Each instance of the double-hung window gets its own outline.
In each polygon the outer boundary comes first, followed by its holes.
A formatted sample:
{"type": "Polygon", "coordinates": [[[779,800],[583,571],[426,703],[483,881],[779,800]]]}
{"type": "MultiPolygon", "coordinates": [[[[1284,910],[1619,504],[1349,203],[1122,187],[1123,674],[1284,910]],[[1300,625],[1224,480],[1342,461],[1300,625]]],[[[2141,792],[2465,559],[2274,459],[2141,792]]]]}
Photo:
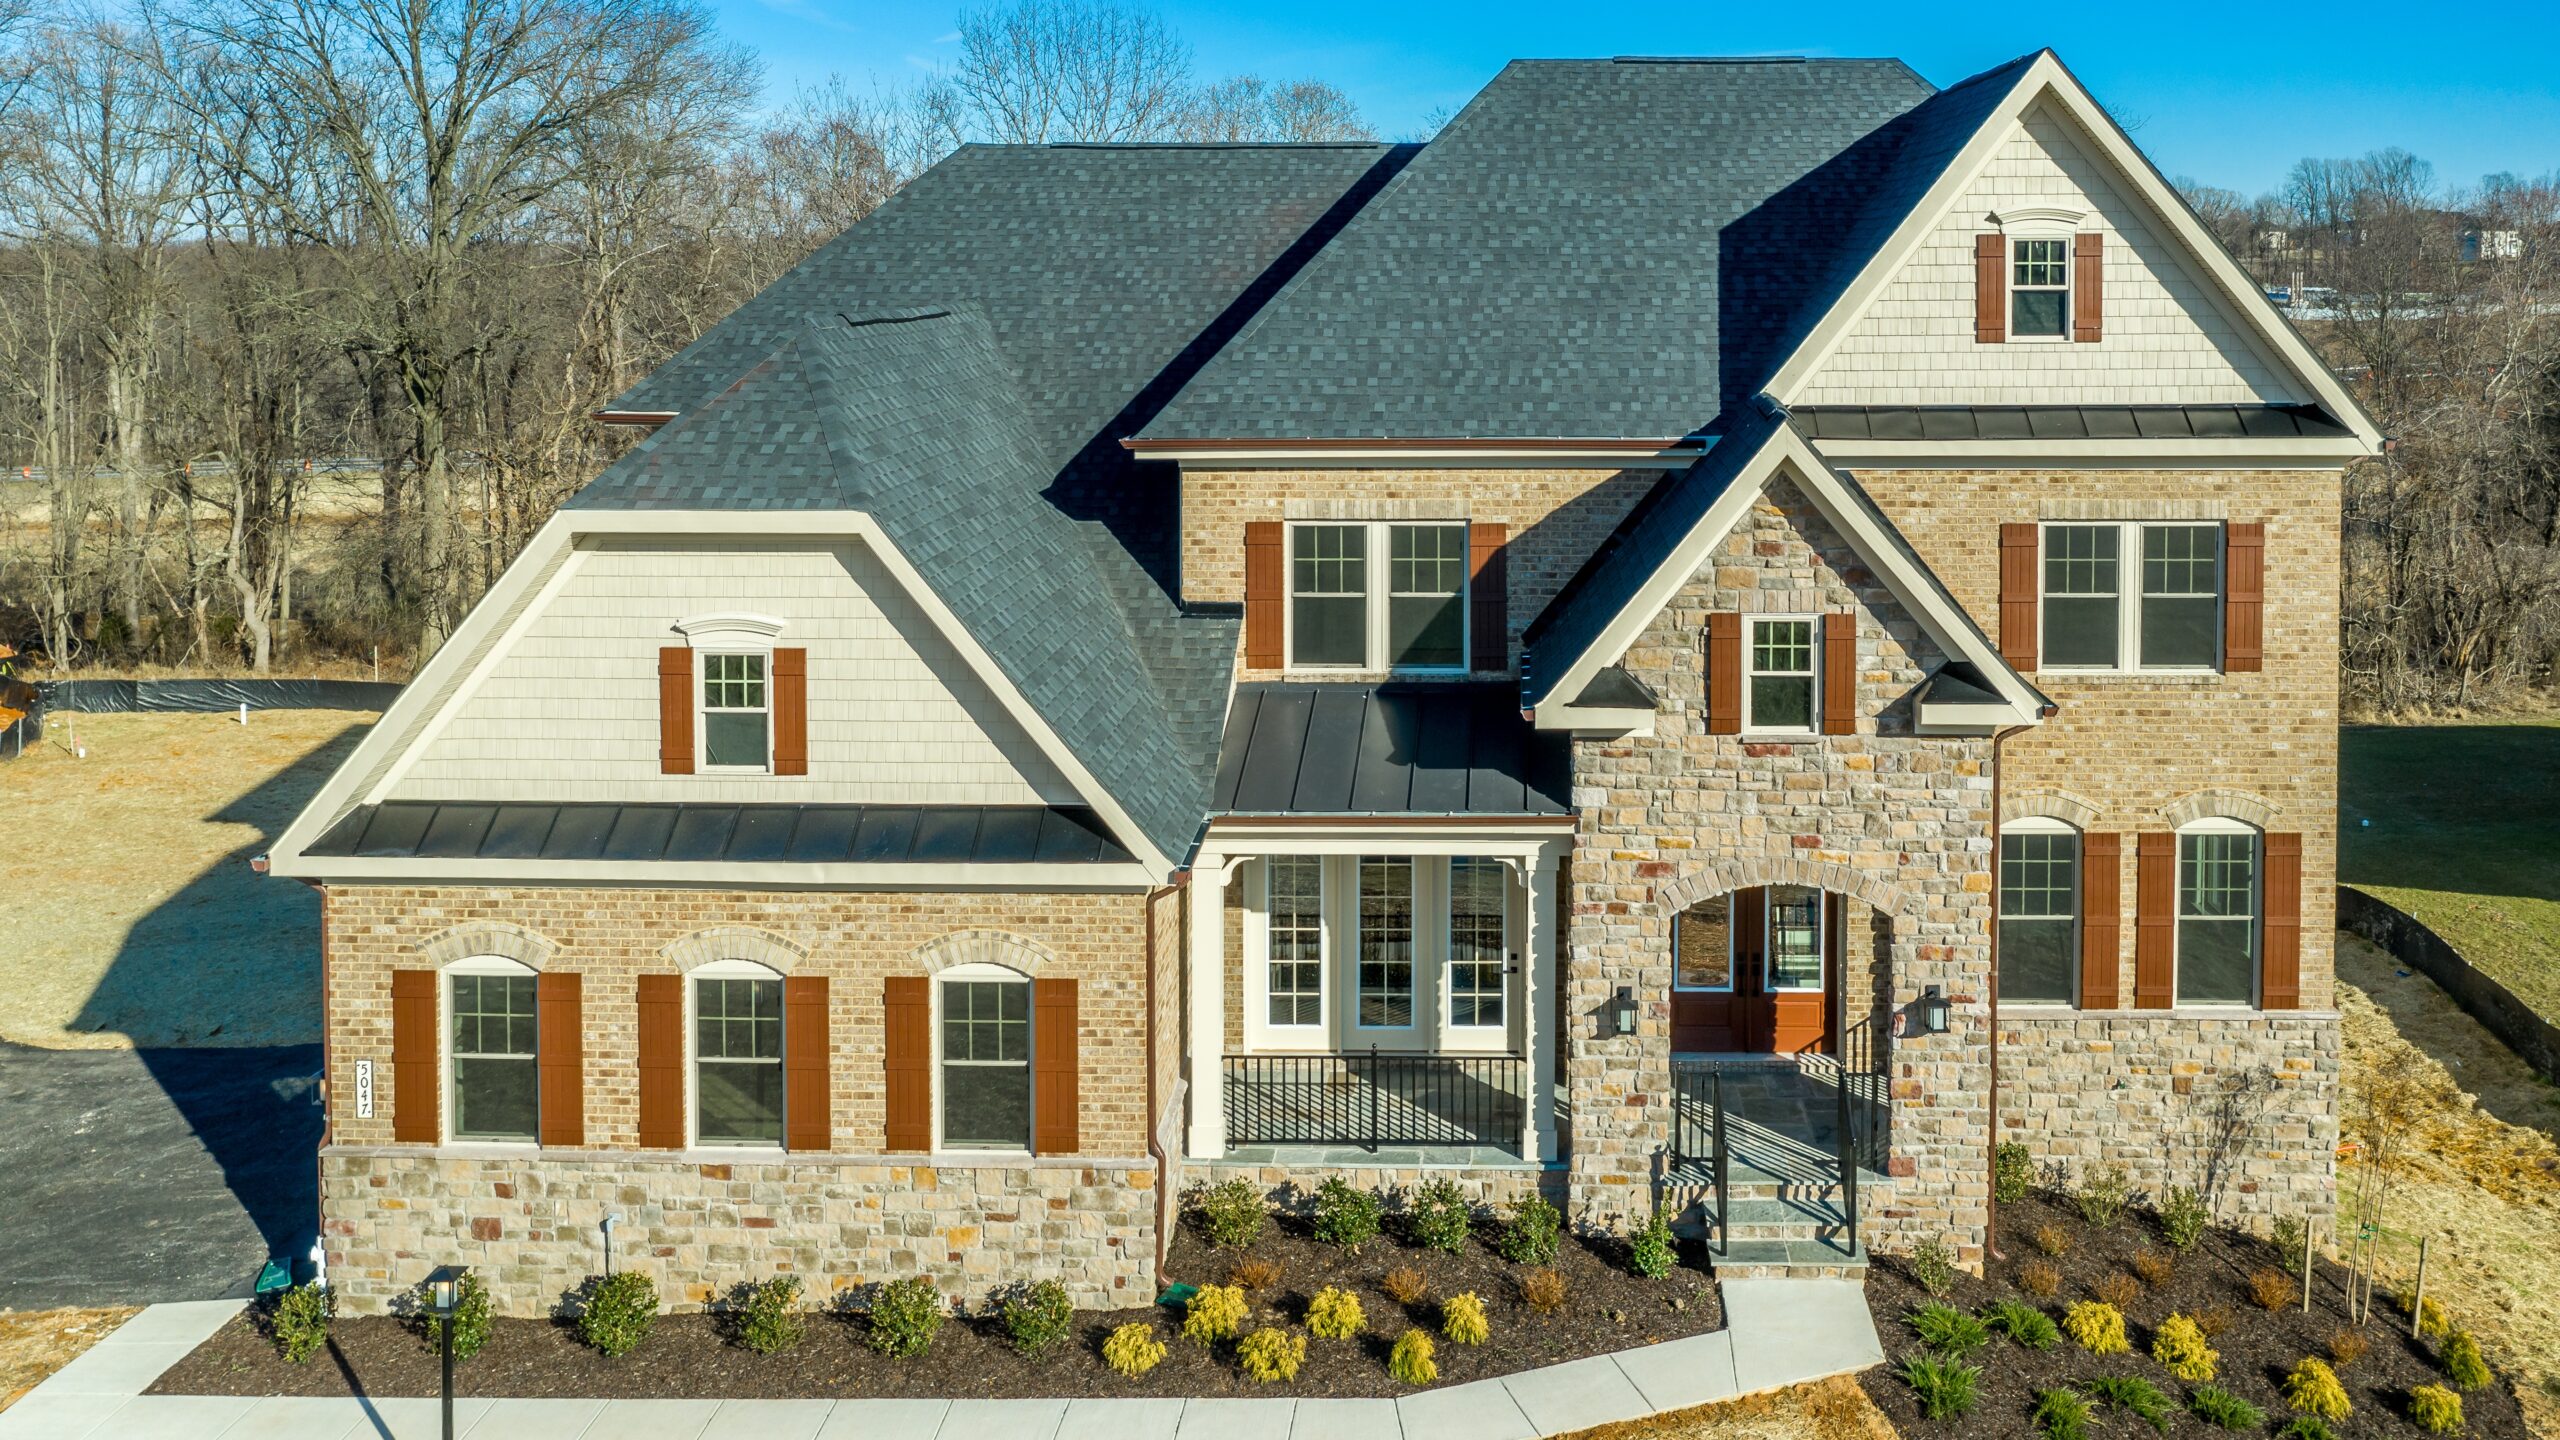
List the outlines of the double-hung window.
{"type": "Polygon", "coordinates": [[[2175,999],[2178,1005],[2255,1005],[2259,926],[2259,834],[2237,822],[2207,822],[2180,832],[2178,839],[2178,892],[2176,934],[2175,999]]]}
{"type": "Polygon", "coordinates": [[[1748,618],[1748,664],[1744,675],[1746,730],[1764,733],[1814,733],[1818,716],[1815,623],[1810,617],[1753,617],[1748,618]]]}
{"type": "Polygon", "coordinates": [[[2070,1005],[2076,1002],[2078,911],[2080,891],[2078,834],[2057,822],[2023,822],[2004,827],[2000,842],[1997,996],[2005,1003],[2070,1005]]]}
{"type": "Polygon", "coordinates": [[[1032,1104],[1030,984],[1020,979],[963,977],[940,981],[942,1016],[942,1144],[948,1149],[1030,1149],[1032,1104]]]}
{"type": "MultiPolygon", "coordinates": [[[[694,978],[695,1028],[695,1118],[697,1143],[707,1146],[779,1146],[783,1139],[784,1095],[782,981],[769,973],[715,973],[694,978]]],[[[742,962],[719,962],[723,971],[759,969],[742,962]]]]}
{"type": "MultiPolygon", "coordinates": [[[[453,1139],[477,1141],[532,1142],[537,1138],[538,1093],[535,976],[511,969],[505,973],[456,972],[449,975],[449,1010],[452,1036],[450,1063],[453,1139]]],[[[496,966],[507,962],[471,962],[496,966]]]]}
{"type": "Polygon", "coordinates": [[[1267,1023],[1272,1027],[1312,1028],[1324,1025],[1323,944],[1323,857],[1314,855],[1273,855],[1264,861],[1267,896],[1267,1023]]]}
{"type": "Polygon", "coordinates": [[[1506,930],[1506,878],[1501,861],[1480,857],[1456,857],[1448,863],[1448,1024],[1460,1027],[1493,1027],[1505,1024],[1506,930]]]}
{"type": "Polygon", "coordinates": [[[1363,856],[1358,859],[1357,1024],[1364,1028],[1410,1028],[1414,1020],[1415,887],[1414,862],[1410,857],[1363,856]]]}
{"type": "Polygon", "coordinates": [[[2023,338],[2065,338],[2069,313],[2070,242],[2066,237],[2029,238],[2011,240],[2010,335],[2023,338]]]}
{"type": "Polygon", "coordinates": [[[1462,523],[1296,523],[1289,526],[1287,664],[1299,669],[1458,671],[1467,668],[1467,615],[1468,527],[1462,523]]]}
{"type": "Polygon", "coordinates": [[[2222,526],[2217,522],[2049,522],[2042,527],[2041,662],[2044,669],[2099,671],[2208,671],[2220,666],[2224,579],[2222,526]]]}
{"type": "Polygon", "coordinates": [[[771,734],[767,652],[705,652],[700,654],[702,710],[701,719],[702,766],[707,770],[766,770],[770,768],[771,734]]]}

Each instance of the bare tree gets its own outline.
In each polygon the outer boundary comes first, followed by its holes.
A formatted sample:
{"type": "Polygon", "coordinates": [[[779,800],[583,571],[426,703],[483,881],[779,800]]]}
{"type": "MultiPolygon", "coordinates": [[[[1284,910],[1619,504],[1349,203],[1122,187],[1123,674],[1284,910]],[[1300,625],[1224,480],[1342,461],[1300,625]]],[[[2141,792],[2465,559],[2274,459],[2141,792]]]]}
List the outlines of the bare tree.
{"type": "Polygon", "coordinates": [[[960,57],[947,82],[955,99],[947,118],[954,140],[979,139],[1003,143],[1160,141],[1175,136],[1191,92],[1191,54],[1158,13],[1104,0],[1015,0],[1009,5],[966,11],[958,21],[960,57]]]}
{"type": "Polygon", "coordinates": [[[1375,133],[1346,93],[1323,81],[1306,79],[1275,86],[1254,75],[1239,75],[1200,89],[1186,105],[1178,129],[1183,139],[1201,142],[1250,143],[1296,143],[1375,140],[1375,133]]]}

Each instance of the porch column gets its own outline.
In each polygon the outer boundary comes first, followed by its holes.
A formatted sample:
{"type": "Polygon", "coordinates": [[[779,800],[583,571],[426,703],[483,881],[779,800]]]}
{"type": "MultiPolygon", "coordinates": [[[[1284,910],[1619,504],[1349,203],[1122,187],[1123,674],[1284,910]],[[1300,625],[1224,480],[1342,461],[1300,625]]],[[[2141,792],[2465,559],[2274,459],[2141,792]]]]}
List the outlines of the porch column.
{"type": "Polygon", "coordinates": [[[1542,1009],[1548,997],[1555,994],[1559,928],[1555,918],[1556,882],[1560,849],[1543,845],[1526,868],[1527,900],[1527,930],[1523,1006],[1523,1035],[1530,1093],[1522,1145],[1523,1157],[1544,1163],[1559,1159],[1554,1114],[1554,1059],[1557,1047],[1550,1028],[1541,1024],[1542,1009]]]}
{"type": "Polygon", "coordinates": [[[1225,966],[1223,952],[1225,899],[1230,867],[1229,857],[1205,851],[1196,857],[1190,878],[1190,930],[1187,947],[1189,991],[1185,1017],[1187,1028],[1189,1119],[1186,1152],[1189,1159],[1220,1159],[1226,1152],[1223,1086],[1223,1059],[1225,966]]]}

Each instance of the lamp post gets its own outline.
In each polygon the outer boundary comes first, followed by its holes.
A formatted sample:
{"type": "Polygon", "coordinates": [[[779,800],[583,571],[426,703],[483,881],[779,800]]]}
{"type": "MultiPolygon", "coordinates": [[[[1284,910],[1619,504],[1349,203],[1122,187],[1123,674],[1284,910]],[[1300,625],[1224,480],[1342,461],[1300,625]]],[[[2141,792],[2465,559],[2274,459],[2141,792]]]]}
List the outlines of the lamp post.
{"type": "Polygon", "coordinates": [[[428,1310],[438,1321],[442,1376],[441,1389],[442,1440],[454,1440],[453,1401],[454,1326],[461,1294],[461,1281],[466,1272],[463,1267],[447,1265],[437,1268],[427,1279],[428,1310]]]}

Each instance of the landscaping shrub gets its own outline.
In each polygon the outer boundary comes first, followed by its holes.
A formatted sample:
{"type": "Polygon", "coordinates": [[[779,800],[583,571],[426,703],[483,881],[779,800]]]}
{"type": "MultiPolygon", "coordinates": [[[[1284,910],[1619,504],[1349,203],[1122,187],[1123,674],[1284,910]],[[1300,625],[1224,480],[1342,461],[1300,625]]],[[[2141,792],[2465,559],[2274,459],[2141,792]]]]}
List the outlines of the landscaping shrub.
{"type": "Polygon", "coordinates": [[[2071,1246],[2071,1235],[2063,1225],[2048,1221],[2039,1225],[2034,1234],[2033,1241],[2039,1250],[2049,1256],[2059,1257],[2067,1254],[2071,1246]]]}
{"type": "Polygon", "coordinates": [[[1243,1291],[1235,1286],[1203,1286],[1189,1298],[1181,1331],[1183,1336],[1205,1346],[1231,1338],[1237,1333],[1249,1311],[1243,1291]]]}
{"type": "Polygon", "coordinates": [[[2442,1386],[2422,1385],[2410,1391],[2411,1419],[2423,1430],[2431,1434],[2448,1435],[2458,1434],[2463,1429],[2462,1402],[2460,1395],[2442,1386]]]}
{"type": "Polygon", "coordinates": [[[804,1337],[805,1327],[800,1311],[801,1281],[797,1275],[778,1275],[742,1286],[733,1318],[738,1342],[757,1355],[772,1356],[798,1345],[804,1337]]]}
{"type": "Polygon", "coordinates": [[[1408,1225],[1414,1240],[1427,1248],[1453,1254],[1462,1249],[1473,1225],[1475,1209],[1455,1180],[1442,1177],[1428,1181],[1419,1188],[1409,1206],[1408,1225]]]}
{"type": "MultiPolygon", "coordinates": [[[[2423,1301],[2423,1314],[2419,1316],[2418,1331],[2422,1336],[2441,1343],[2451,1331],[2451,1322],[2442,1307],[2433,1298],[2423,1301]]],[[[2404,1290],[2396,1294],[2395,1301],[2400,1313],[2405,1316],[2411,1314],[2415,1298],[2412,1292],[2404,1290]]]]}
{"type": "Polygon", "coordinates": [[[610,1359],[630,1353],[642,1343],[657,1319],[658,1297],[652,1279],[639,1271],[615,1271],[592,1282],[576,1323],[581,1341],[610,1359]]]}
{"type": "Polygon", "coordinates": [[[2167,1284],[2174,1274],[2174,1259],[2168,1254],[2155,1249],[2145,1248],[2136,1252],[2129,1261],[2131,1268],[2144,1283],[2155,1288],[2167,1284]]]}
{"type": "Polygon", "coordinates": [[[2089,1401],[2075,1390],[2067,1387],[2037,1389],[2031,1420],[2048,1440],[2085,1440],[2093,1411],[2089,1401]]]}
{"type": "Polygon", "coordinates": [[[283,1359],[294,1364],[305,1363],[325,1347],[334,1313],[334,1291],[315,1281],[291,1287],[278,1294],[269,1317],[270,1334],[283,1359]]]}
{"type": "Polygon", "coordinates": [[[1952,1291],[1957,1273],[1954,1254],[1943,1240],[1932,1238],[1915,1247],[1907,1259],[1913,1280],[1928,1294],[1942,1297],[1952,1291]]]}
{"type": "Polygon", "coordinates": [[[1676,1265],[1676,1247],[1667,1216],[1657,1209],[1645,1225],[1630,1238],[1629,1269],[1639,1277],[1659,1280],[1669,1275],[1676,1265]]]}
{"type": "Polygon", "coordinates": [[[2206,1423],[2227,1431],[2256,1431],[2266,1422],[2264,1412],[2241,1397],[2211,1385],[2201,1385],[2190,1393],[2188,1409],[2206,1423]]]}
{"type": "Polygon", "coordinates": [[[1505,1259],[1514,1263],[1544,1266],[1552,1264],[1556,1256],[1561,1236],[1562,1218],[1557,1208],[1541,1197],[1533,1195],[1512,1202],[1510,1216],[1498,1236],[1496,1249],[1505,1259]]]}
{"type": "Polygon", "coordinates": [[[1252,1180],[1239,1176],[1200,1189],[1194,1202],[1204,1235],[1214,1247],[1235,1248],[1250,1245],[1258,1238],[1268,1212],[1263,1193],[1252,1180]]]}
{"type": "Polygon", "coordinates": [[[2297,1217],[2283,1216],[2274,1219],[2271,1224],[2271,1245],[2276,1252],[2280,1268],[2289,1275],[2299,1278],[2306,1237],[2306,1222],[2297,1217]]]}
{"type": "Polygon", "coordinates": [[[1167,1348],[1157,1337],[1153,1325],[1143,1322],[1130,1322],[1117,1327],[1103,1345],[1103,1356],[1109,1367],[1126,1378],[1136,1379],[1150,1371],[1166,1357],[1167,1348]]]}
{"type": "Polygon", "coordinates": [[[1275,1383],[1294,1379],[1305,1358],[1307,1347],[1307,1338],[1276,1327],[1267,1327],[1248,1334],[1238,1345],[1238,1358],[1246,1374],[1260,1383],[1275,1383]]]}
{"type": "Polygon", "coordinates": [[[2122,1410],[2139,1418],[2157,1432],[2164,1433],[2175,1410],[2168,1396],[2148,1380],[2138,1376],[2104,1376],[2090,1382],[2090,1389],[2095,1398],[2109,1409],[2122,1410]]]}
{"type": "Polygon", "coordinates": [[[2112,1164],[2090,1166],[2083,1174],[2073,1197],[2075,1205],[2085,1222],[2097,1229],[2112,1228],[2120,1218],[2130,1199],[2130,1184],[2122,1168],[2112,1164]]]}
{"type": "Polygon", "coordinates": [[[2120,1310],[2128,1308],[2143,1295],[2143,1287],[2136,1278],[2121,1271],[2114,1271],[2090,1285],[2091,1293],[2099,1300],[2120,1310]]]}
{"type": "Polygon", "coordinates": [[[944,1303],[930,1277],[913,1276],[884,1284],[871,1301],[867,1341],[877,1353],[890,1358],[908,1358],[926,1353],[944,1319],[944,1303]]]}
{"type": "Polygon", "coordinates": [[[1995,1147],[1994,1186],[1997,1201],[2005,1204],[2023,1201],[2030,1191],[2033,1178],[2032,1153],[2024,1143],[2004,1142],[1995,1147]]]}
{"type": "Polygon", "coordinates": [[[1353,1186],[1338,1176],[1326,1179],[1315,1196],[1313,1234],[1319,1240],[1355,1254],[1379,1234],[1385,1205],[1376,1192],[1353,1186]]]}
{"type": "Polygon", "coordinates": [[[2489,1385],[2493,1378],[2474,1337],[2466,1330],[2455,1329],[2446,1339],[2439,1358],[2454,1387],[2465,1392],[2477,1390],[2489,1385]]]}
{"type": "Polygon", "coordinates": [[[2250,1299],[2261,1308],[2270,1312],[2282,1310],[2294,1302],[2298,1293],[2295,1278],[2284,1271],[2273,1267],[2261,1267],[2251,1273],[2249,1284],[2250,1299]]]}
{"type": "Polygon", "coordinates": [[[1520,1278],[1519,1287],[1522,1301],[1534,1314],[1551,1314],[1563,1308],[1567,1298],[1567,1286],[1562,1274],[1551,1268],[1538,1268],[1520,1278]]]}
{"type": "Polygon", "coordinates": [[[2102,1301],[2074,1302],[2066,1311],[2061,1327],[2083,1348],[2093,1354],[2102,1355],[2124,1353],[2130,1349],[2124,1318],[2119,1307],[2102,1301]]]}
{"type": "Polygon", "coordinates": [[[1329,1286],[1322,1289],[1310,1302],[1307,1317],[1307,1328],[1315,1337],[1331,1340],[1348,1339],[1358,1335],[1366,1328],[1365,1314],[1356,1295],[1345,1289],[1329,1286]]]}
{"type": "Polygon", "coordinates": [[[1972,1410],[1977,1401],[1980,1369],[1952,1358],[1924,1354],[1905,1357],[1896,1373],[1912,1389],[1925,1417],[1937,1421],[1949,1421],[1961,1418],[1972,1410]]]}
{"type": "Polygon", "coordinates": [[[1961,1358],[1989,1343],[1990,1333],[1983,1322],[1950,1305],[1932,1302],[1907,1313],[1904,1320],[1920,1341],[1934,1351],[1955,1358],[1961,1358]]]}
{"type": "Polygon", "coordinates": [[[2235,1323],[2237,1317],[2229,1307],[2217,1304],[2197,1312],[2193,1317],[2198,1328],[2208,1342],[2215,1340],[2235,1323]]]}
{"type": "Polygon", "coordinates": [[[2211,1212],[2200,1193],[2193,1188],[2180,1186],[2168,1188],[2159,1209],[2158,1216],[2164,1240],[2174,1249],[2182,1252],[2192,1250],[2201,1240],[2211,1222],[2211,1212]]]}
{"type": "Polygon", "coordinates": [[[1017,1353],[1031,1357],[1043,1353],[1070,1335],[1075,1311],[1065,1287],[1057,1280],[1045,1280],[1019,1288],[1002,1305],[1001,1321],[1010,1343],[1017,1353]]]}
{"type": "Polygon", "coordinates": [[[1410,1267],[1400,1266],[1389,1271],[1380,1280],[1380,1289],[1400,1305],[1413,1305],[1428,1294],[1426,1278],[1410,1267]]]}
{"type": "MultiPolygon", "coordinates": [[[[457,1363],[468,1361],[482,1349],[491,1337],[493,1307],[487,1288],[476,1272],[465,1270],[458,1283],[456,1304],[453,1320],[453,1356],[457,1363]]],[[[431,1350],[440,1352],[443,1322],[425,1308],[425,1285],[422,1281],[417,1299],[420,1334],[431,1350]]]]}
{"type": "Polygon", "coordinates": [[[2296,1415],[2274,1432],[2279,1440],[2335,1440],[2334,1433],[2326,1421],[2314,1415],[2296,1415]]]}
{"type": "Polygon", "coordinates": [[[1489,1320],[1481,1300],[1472,1292],[1465,1292],[1448,1298],[1442,1305],[1442,1335],[1452,1343],[1469,1346],[1481,1345],[1489,1339],[1490,1331],[1489,1320]]]}
{"type": "Polygon", "coordinates": [[[2056,1295],[2061,1287],[2063,1277],[2058,1267],[2044,1261],[2031,1261],[2019,1268],[2016,1278],[2017,1287],[2029,1295],[2042,1299],[2049,1299],[2056,1295]]]}
{"type": "Polygon", "coordinates": [[[1986,1327],[2005,1335],[2013,1342],[2031,1350],[2040,1351],[2048,1349],[2058,1341],[2060,1332],[2054,1321],[2044,1311],[2020,1301],[2004,1299],[1985,1306],[1980,1315],[1986,1327]]]}
{"type": "Polygon", "coordinates": [[[2287,1376],[2283,1386],[2286,1404],[2293,1410],[2325,1420],[2345,1420],[2352,1409],[2347,1392],[2329,1365],[2315,1357],[2305,1357],[2287,1376]]]}
{"type": "Polygon", "coordinates": [[[1435,1346],[1427,1333],[1417,1327],[1407,1329],[1397,1340],[1391,1352],[1388,1367],[1391,1378],[1408,1386],[1425,1386],[1437,1382],[1438,1372],[1435,1358],[1435,1346]]]}
{"type": "Polygon", "coordinates": [[[1277,1284],[1285,1276],[1285,1269],[1280,1263],[1266,1259],[1253,1259],[1240,1262],[1229,1270],[1228,1284],[1249,1292],[1267,1289],[1277,1284]]]}
{"type": "Polygon", "coordinates": [[[2180,1379],[2193,1383],[2210,1381],[2215,1377],[2219,1354],[2212,1348],[2195,1320],[2181,1313],[2171,1313],[2155,1331],[2151,1348],[2152,1357],[2180,1379]]]}
{"type": "Polygon", "coordinates": [[[2332,1330],[2327,1340],[2327,1348],[2332,1362],[2339,1367],[2351,1366],[2366,1356],[2370,1350],[2370,1342],[2360,1330],[2349,1326],[2339,1326],[2332,1330]]]}

